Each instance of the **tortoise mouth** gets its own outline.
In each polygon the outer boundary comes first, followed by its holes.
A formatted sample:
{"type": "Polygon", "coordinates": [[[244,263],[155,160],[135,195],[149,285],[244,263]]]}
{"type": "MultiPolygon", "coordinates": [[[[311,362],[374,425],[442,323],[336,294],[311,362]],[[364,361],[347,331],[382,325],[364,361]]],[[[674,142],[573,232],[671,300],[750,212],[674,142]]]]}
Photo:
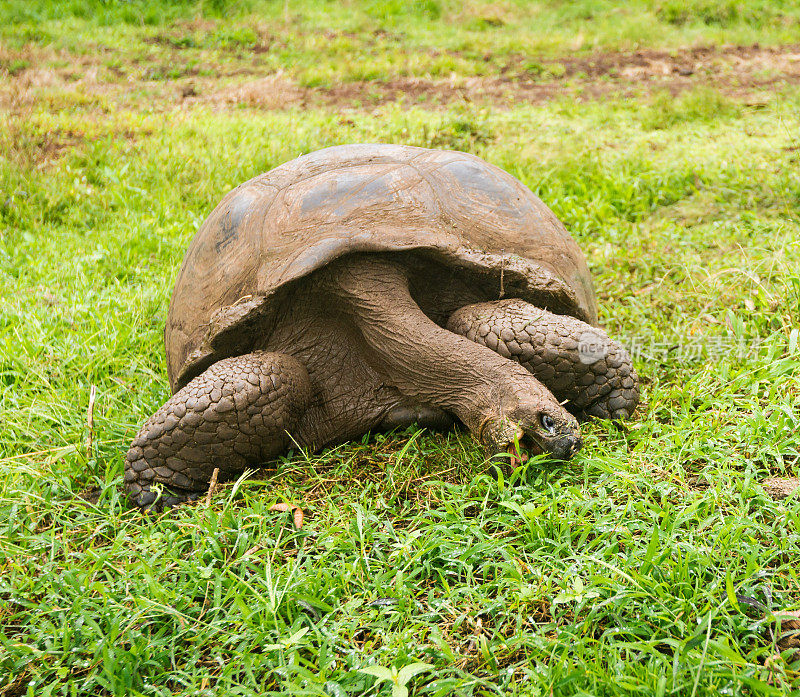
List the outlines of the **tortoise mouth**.
{"type": "Polygon", "coordinates": [[[510,443],[506,450],[509,456],[512,467],[515,468],[524,463],[531,457],[540,455],[546,451],[533,435],[526,432],[515,442],[510,443]]]}
{"type": "Polygon", "coordinates": [[[581,448],[583,444],[581,437],[573,435],[559,435],[551,439],[545,439],[538,434],[527,431],[515,442],[510,443],[506,450],[513,468],[522,464],[532,457],[545,454],[551,459],[566,461],[575,455],[581,448]]]}

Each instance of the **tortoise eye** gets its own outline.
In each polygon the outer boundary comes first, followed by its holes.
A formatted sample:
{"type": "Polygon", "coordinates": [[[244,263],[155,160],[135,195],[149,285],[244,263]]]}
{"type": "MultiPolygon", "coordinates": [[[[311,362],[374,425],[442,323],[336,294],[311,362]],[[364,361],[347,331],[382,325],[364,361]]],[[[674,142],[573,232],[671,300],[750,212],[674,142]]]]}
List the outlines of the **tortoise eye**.
{"type": "Polygon", "coordinates": [[[542,414],[540,417],[541,424],[546,430],[552,433],[555,429],[555,424],[554,420],[550,416],[546,414],[542,414]]]}

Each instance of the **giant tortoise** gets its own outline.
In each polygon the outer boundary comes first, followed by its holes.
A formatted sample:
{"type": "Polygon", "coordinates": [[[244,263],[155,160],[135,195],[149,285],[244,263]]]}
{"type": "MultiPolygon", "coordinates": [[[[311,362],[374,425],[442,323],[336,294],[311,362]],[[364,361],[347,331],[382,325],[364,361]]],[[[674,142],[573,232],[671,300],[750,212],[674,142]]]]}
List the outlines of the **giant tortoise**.
{"type": "Polygon", "coordinates": [[[639,398],[637,379],[627,352],[599,329],[594,287],[582,251],[548,207],[516,178],[470,154],[395,145],[344,145],[307,154],[243,183],[225,197],[198,230],[187,252],[173,291],[165,332],[167,368],[173,396],[145,423],[126,454],[125,485],[135,504],[147,508],[168,506],[193,498],[206,489],[215,467],[226,477],[275,457],[293,446],[314,449],[376,431],[417,424],[440,429],[459,421],[493,453],[505,452],[515,466],[526,456],[521,447],[559,459],[569,458],[582,446],[578,419],[593,416],[615,419],[631,416],[639,398]]]}

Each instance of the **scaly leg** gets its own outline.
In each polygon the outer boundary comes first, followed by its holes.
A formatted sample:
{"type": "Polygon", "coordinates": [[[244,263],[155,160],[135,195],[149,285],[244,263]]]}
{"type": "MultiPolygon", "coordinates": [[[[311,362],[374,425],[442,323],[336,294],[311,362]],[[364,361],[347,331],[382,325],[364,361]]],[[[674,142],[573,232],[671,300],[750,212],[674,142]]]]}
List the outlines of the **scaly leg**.
{"type": "Polygon", "coordinates": [[[127,453],[124,478],[126,489],[136,505],[145,508],[164,508],[195,498],[206,489],[214,469],[219,468],[222,475],[230,475],[274,457],[289,446],[296,425],[311,399],[311,384],[305,367],[291,356],[260,351],[219,361],[171,397],[143,426],[127,453]],[[163,484],[164,491],[160,500],[151,486],[155,483],[163,484]]]}
{"type": "Polygon", "coordinates": [[[560,401],[568,400],[566,406],[573,413],[620,420],[631,416],[639,400],[638,378],[628,353],[621,345],[611,340],[605,332],[572,317],[554,314],[518,299],[511,299],[465,306],[453,313],[448,322],[448,329],[521,364],[547,386],[560,401]]]}

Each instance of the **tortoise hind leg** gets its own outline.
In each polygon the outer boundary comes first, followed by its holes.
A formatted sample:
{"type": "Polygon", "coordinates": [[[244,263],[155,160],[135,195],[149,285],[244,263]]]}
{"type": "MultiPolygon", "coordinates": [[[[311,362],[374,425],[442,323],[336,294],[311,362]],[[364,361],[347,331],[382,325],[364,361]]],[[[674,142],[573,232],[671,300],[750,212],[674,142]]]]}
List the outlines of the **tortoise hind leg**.
{"type": "Polygon", "coordinates": [[[510,299],[464,306],[452,314],[448,321],[447,328],[520,363],[546,385],[560,401],[567,401],[566,408],[577,415],[618,419],[630,417],[639,401],[638,379],[627,351],[618,343],[611,340],[604,331],[572,317],[554,314],[518,299],[510,299]]]}
{"type": "Polygon", "coordinates": [[[219,468],[222,476],[234,474],[251,465],[273,458],[290,445],[297,423],[311,400],[311,383],[305,367],[291,356],[260,351],[219,361],[171,397],[143,426],[127,453],[124,478],[126,490],[135,504],[141,507],[159,509],[197,498],[207,487],[214,469],[219,468]],[[152,484],[162,484],[164,492],[160,499],[152,484]]]}

